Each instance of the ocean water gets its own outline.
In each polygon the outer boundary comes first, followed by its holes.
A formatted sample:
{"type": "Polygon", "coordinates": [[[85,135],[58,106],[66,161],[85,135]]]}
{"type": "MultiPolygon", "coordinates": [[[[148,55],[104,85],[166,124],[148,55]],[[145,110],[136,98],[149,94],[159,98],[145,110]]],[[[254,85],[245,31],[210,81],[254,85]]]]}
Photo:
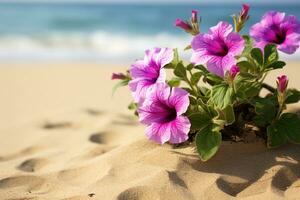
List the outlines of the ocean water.
{"type": "MultiPolygon", "coordinates": [[[[188,19],[192,9],[198,9],[202,18],[201,31],[203,32],[207,31],[209,27],[216,25],[220,20],[231,22],[231,14],[239,12],[241,4],[219,4],[215,5],[195,4],[180,5],[154,4],[149,5],[127,4],[98,4],[70,3],[66,4],[60,3],[28,3],[24,4],[12,3],[0,3],[0,62],[14,61],[42,61],[46,60],[57,61],[89,61],[126,63],[142,56],[145,49],[157,46],[162,47],[177,47],[182,50],[191,40],[190,36],[174,26],[174,22],[176,18],[188,19]]],[[[282,5],[276,4],[272,5],[268,4],[252,5],[250,13],[251,17],[243,33],[247,33],[249,29],[249,25],[259,21],[262,15],[269,10],[276,10],[295,15],[300,19],[300,4],[285,4],[284,0],[282,5]]],[[[288,58],[300,58],[299,53],[288,58]]],[[[188,57],[187,53],[183,56],[188,57]]]]}

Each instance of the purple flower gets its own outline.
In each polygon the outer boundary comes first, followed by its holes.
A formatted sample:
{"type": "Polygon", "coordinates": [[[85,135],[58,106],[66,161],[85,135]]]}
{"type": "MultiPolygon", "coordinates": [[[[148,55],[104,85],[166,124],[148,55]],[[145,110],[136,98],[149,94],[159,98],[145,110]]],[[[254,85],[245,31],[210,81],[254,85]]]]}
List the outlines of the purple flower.
{"type": "Polygon", "coordinates": [[[234,65],[230,68],[229,73],[229,75],[232,80],[233,80],[240,71],[240,68],[238,66],[234,65]]]}
{"type": "Polygon", "coordinates": [[[166,78],[166,73],[163,67],[168,64],[173,60],[173,53],[172,49],[166,48],[155,48],[151,50],[146,50],[145,55],[143,60],[137,60],[131,67],[129,71],[132,79],[129,83],[129,87],[132,92],[134,99],[136,103],[142,103],[148,90],[150,90],[157,83],[164,83],[166,78]]]}
{"type": "Polygon", "coordinates": [[[232,26],[225,22],[219,22],[217,25],[209,29],[209,32],[206,34],[197,34],[192,41],[192,46],[193,52],[191,62],[197,65],[200,64],[206,64],[209,71],[221,77],[224,77],[224,73],[230,69],[232,65],[236,64],[235,56],[241,54],[244,48],[244,41],[242,37],[236,33],[232,33],[232,26]]]}
{"type": "Polygon", "coordinates": [[[250,30],[250,36],[254,38],[256,46],[262,49],[269,43],[276,44],[278,49],[279,50],[288,54],[292,54],[299,48],[300,36],[300,24],[296,17],[292,15],[286,16],[285,13],[272,11],[269,11],[264,15],[259,23],[253,25],[250,30]]]}
{"type": "Polygon", "coordinates": [[[286,89],[288,84],[288,79],[286,75],[282,75],[282,76],[277,77],[277,87],[278,91],[282,93],[285,92],[286,89]]]}
{"type": "Polygon", "coordinates": [[[127,78],[127,76],[125,74],[121,73],[113,73],[111,79],[114,80],[118,79],[123,80],[127,78]]]}
{"type": "Polygon", "coordinates": [[[175,26],[179,27],[186,31],[187,32],[192,32],[193,30],[192,26],[186,22],[180,19],[176,19],[175,24],[175,26]]]}
{"type": "Polygon", "coordinates": [[[161,144],[162,144],[168,141],[171,143],[181,143],[187,140],[189,131],[191,125],[188,118],[183,115],[186,111],[189,105],[189,94],[185,90],[178,88],[172,88],[172,89],[165,84],[160,83],[156,85],[153,91],[147,94],[147,98],[143,104],[138,110],[139,116],[141,122],[147,125],[146,134],[149,139],[161,144]]]}

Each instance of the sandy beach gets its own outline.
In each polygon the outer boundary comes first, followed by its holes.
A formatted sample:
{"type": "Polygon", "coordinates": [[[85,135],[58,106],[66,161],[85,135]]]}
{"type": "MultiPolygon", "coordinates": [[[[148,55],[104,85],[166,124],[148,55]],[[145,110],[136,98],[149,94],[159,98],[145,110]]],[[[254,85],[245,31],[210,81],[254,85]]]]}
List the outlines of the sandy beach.
{"type": "MultiPolygon", "coordinates": [[[[116,83],[110,80],[112,72],[126,71],[125,68],[86,63],[88,64],[0,64],[0,71],[0,169],[0,200],[54,200],[58,199],[79,200],[159,200],[200,200],[217,199],[274,200],[281,199],[300,200],[300,147],[290,144],[275,150],[268,150],[263,142],[245,143],[237,143],[223,142],[221,149],[214,158],[205,163],[200,161],[193,146],[177,148],[167,144],[161,146],[147,140],[144,134],[144,128],[126,107],[131,102],[131,96],[127,88],[122,88],[112,97],[112,87],[116,83]]],[[[289,86],[300,89],[299,69],[300,63],[290,61],[285,68],[269,75],[266,81],[273,85],[278,74],[287,74],[290,80],[289,86]]],[[[293,105],[287,109],[298,111],[300,105],[293,105]]]]}

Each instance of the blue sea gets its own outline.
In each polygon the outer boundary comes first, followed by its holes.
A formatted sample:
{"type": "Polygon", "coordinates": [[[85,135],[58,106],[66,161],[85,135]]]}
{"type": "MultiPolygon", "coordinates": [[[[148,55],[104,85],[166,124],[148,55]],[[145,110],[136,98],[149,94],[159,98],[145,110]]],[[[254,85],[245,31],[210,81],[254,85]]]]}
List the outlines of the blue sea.
{"type": "MultiPolygon", "coordinates": [[[[61,3],[0,3],[0,62],[7,61],[43,61],[47,60],[56,61],[83,61],[116,62],[120,63],[129,61],[141,57],[145,49],[157,46],[162,47],[177,47],[182,50],[191,40],[190,36],[174,26],[174,22],[176,18],[188,19],[192,9],[198,9],[202,18],[201,31],[203,32],[207,31],[209,27],[216,25],[220,20],[231,22],[230,15],[239,12],[241,5],[237,4],[138,4],[123,4],[61,3]]],[[[262,15],[269,10],[276,10],[285,12],[288,14],[296,15],[300,20],[300,4],[285,4],[283,0],[281,4],[259,4],[251,5],[250,19],[243,33],[247,33],[250,25],[259,21],[262,15]]],[[[288,58],[298,58],[298,54],[296,56],[288,58]]]]}

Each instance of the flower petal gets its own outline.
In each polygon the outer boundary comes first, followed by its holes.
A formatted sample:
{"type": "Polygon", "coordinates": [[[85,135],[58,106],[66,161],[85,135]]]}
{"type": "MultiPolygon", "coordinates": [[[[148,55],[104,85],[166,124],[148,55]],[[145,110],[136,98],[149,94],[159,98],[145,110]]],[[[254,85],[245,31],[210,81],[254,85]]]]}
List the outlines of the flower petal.
{"type": "Polygon", "coordinates": [[[219,37],[223,38],[227,37],[227,36],[231,31],[232,33],[233,27],[229,23],[223,21],[219,22],[216,26],[210,28],[209,30],[209,34],[212,34],[219,37]]]}
{"type": "Polygon", "coordinates": [[[183,116],[178,116],[174,121],[170,122],[171,126],[171,133],[170,137],[169,142],[174,144],[179,143],[185,142],[188,138],[188,134],[190,130],[191,125],[189,120],[187,117],[183,116]]]}
{"type": "Polygon", "coordinates": [[[148,138],[149,139],[156,142],[160,144],[162,144],[170,140],[171,132],[171,128],[170,123],[162,123],[164,124],[158,123],[152,123],[152,124],[146,127],[146,135],[148,138]]]}
{"type": "Polygon", "coordinates": [[[157,64],[161,66],[162,67],[163,67],[168,64],[171,63],[174,57],[174,54],[172,49],[170,48],[162,48],[159,54],[157,54],[156,59],[157,64]]]}
{"type": "Polygon", "coordinates": [[[170,95],[169,100],[169,104],[170,106],[174,106],[176,110],[177,114],[177,116],[181,115],[186,112],[189,105],[189,93],[186,91],[180,88],[173,88],[170,95]]]}

